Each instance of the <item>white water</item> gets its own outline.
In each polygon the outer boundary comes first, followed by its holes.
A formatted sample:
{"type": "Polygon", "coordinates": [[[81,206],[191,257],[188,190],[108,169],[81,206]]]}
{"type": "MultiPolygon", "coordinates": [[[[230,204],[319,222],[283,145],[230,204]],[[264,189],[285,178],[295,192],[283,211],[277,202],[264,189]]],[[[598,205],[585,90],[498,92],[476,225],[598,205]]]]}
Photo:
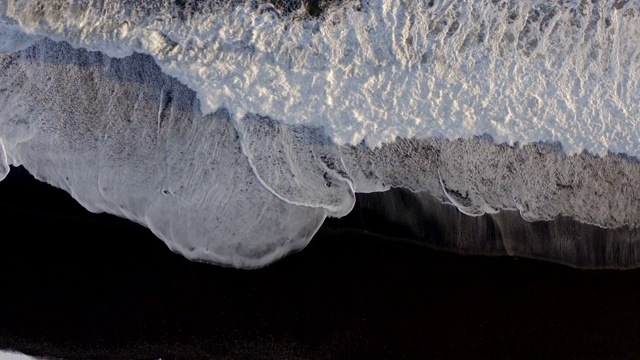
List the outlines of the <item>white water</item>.
{"type": "Polygon", "coordinates": [[[471,215],[517,208],[526,220],[550,219],[560,214],[603,226],[640,226],[638,167],[620,159],[571,158],[543,149],[523,147],[521,153],[480,142],[446,143],[433,138],[456,139],[488,134],[498,143],[560,142],[565,153],[623,153],[640,156],[638,57],[640,53],[640,2],[514,1],[436,1],[432,8],[427,1],[347,1],[314,20],[302,11],[282,15],[268,4],[204,5],[197,11],[178,7],[169,1],[0,1],[0,55],[0,97],[0,180],[6,176],[8,165],[23,165],[35,176],[65,190],[91,211],[106,211],[145,224],[171,248],[192,259],[244,267],[259,267],[306,245],[326,216],[345,216],[354,206],[356,192],[384,191],[392,186],[430,192],[471,215]],[[397,137],[433,139],[423,143],[403,142],[376,149],[335,145],[365,142],[372,147],[393,142],[397,137]],[[149,54],[167,77],[146,58],[133,52],[149,54]],[[70,49],[67,44],[100,52],[70,49]]]}
{"type": "Polygon", "coordinates": [[[321,19],[304,18],[303,11],[281,16],[270,5],[248,2],[234,6],[209,4],[196,12],[178,7],[170,1],[139,1],[9,0],[0,11],[2,21],[27,33],[43,35],[89,49],[100,50],[112,56],[125,56],[135,51],[150,54],[165,71],[198,92],[205,114],[225,106],[237,120],[252,112],[287,123],[321,126],[336,143],[358,144],[363,139],[373,147],[397,138],[442,136],[451,139],[490,134],[496,142],[525,143],[540,141],[560,142],[568,155],[585,150],[602,155],[609,151],[640,155],[640,127],[636,126],[640,103],[639,67],[640,41],[640,6],[638,1],[557,1],[535,0],[511,1],[435,1],[431,8],[428,1],[388,0],[348,1],[327,11],[321,19]]]}

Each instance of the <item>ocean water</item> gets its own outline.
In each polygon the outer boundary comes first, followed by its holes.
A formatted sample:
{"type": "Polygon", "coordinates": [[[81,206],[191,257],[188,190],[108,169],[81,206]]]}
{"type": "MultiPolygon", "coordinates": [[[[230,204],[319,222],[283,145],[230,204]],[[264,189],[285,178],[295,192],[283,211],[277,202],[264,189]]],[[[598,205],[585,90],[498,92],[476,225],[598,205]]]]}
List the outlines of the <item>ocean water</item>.
{"type": "Polygon", "coordinates": [[[638,83],[640,44],[640,1],[399,1],[387,0],[318,2],[216,1],[13,1],[0,2],[0,179],[14,166],[22,165],[34,176],[66,191],[90,211],[111,213],[146,225],[173,250],[195,260],[248,268],[263,266],[306,245],[327,216],[343,217],[354,207],[357,193],[382,192],[394,187],[427,193],[471,216],[514,209],[527,221],[546,221],[562,216],[601,227],[635,229],[640,225],[639,144],[640,87],[638,83]]]}

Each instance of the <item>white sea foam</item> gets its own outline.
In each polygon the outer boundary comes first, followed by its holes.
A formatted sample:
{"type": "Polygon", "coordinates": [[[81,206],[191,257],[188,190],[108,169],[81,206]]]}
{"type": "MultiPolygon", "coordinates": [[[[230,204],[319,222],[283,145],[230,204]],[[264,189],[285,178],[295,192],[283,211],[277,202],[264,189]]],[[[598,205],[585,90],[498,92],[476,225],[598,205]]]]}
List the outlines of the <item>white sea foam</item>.
{"type": "Polygon", "coordinates": [[[8,0],[3,10],[1,20],[30,34],[43,35],[81,47],[103,51],[112,56],[125,56],[135,51],[150,54],[164,70],[198,92],[205,114],[225,106],[238,120],[248,113],[260,114],[287,123],[323,127],[334,142],[356,144],[365,139],[370,146],[392,141],[397,138],[441,136],[450,139],[489,134],[498,142],[525,143],[540,141],[560,142],[569,155],[584,150],[603,155],[608,151],[640,155],[639,105],[640,2],[607,0],[594,2],[532,0],[514,1],[404,1],[390,0],[348,1],[328,9],[320,18],[305,17],[303,9],[288,15],[279,14],[271,5],[251,2],[203,6],[196,12],[168,1],[8,0]]]}

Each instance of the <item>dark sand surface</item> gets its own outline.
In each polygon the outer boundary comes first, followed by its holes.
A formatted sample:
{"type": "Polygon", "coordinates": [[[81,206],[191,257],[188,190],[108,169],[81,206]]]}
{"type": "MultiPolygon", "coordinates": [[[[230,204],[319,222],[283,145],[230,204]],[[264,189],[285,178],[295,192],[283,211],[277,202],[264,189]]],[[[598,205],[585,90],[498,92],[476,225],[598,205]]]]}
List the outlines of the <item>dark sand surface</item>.
{"type": "Polygon", "coordinates": [[[374,235],[361,229],[369,222],[358,208],[345,219],[328,221],[306,249],[261,270],[243,271],[190,262],[171,252],[145,228],[112,216],[88,214],[65,193],[35,181],[23,169],[14,169],[0,185],[0,214],[3,225],[0,256],[0,349],[10,349],[33,355],[67,358],[120,359],[148,358],[293,359],[444,359],[639,359],[640,355],[640,270],[579,270],[549,262],[503,257],[464,256],[439,251],[411,242],[374,235]]]}

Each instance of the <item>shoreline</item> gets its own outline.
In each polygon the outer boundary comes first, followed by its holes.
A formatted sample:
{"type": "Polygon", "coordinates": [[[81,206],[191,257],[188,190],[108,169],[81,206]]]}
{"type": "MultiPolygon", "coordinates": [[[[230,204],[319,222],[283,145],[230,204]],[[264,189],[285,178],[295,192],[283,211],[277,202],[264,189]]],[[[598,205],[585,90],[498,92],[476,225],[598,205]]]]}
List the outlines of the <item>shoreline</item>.
{"type": "MultiPolygon", "coordinates": [[[[378,147],[336,145],[322,128],[288,125],[275,119],[251,115],[239,123],[224,108],[210,116],[202,116],[196,93],[162,72],[149,56],[138,55],[116,60],[103,54],[72,48],[67,44],[43,40],[27,50],[5,56],[6,100],[12,101],[10,119],[30,118],[31,106],[38,119],[27,124],[8,120],[2,140],[8,163],[23,165],[39,179],[69,191],[91,211],[104,211],[142,222],[175,250],[194,260],[223,263],[239,267],[261,267],[290,251],[305,247],[326,216],[345,216],[353,206],[356,192],[373,192],[396,187],[431,193],[440,201],[448,201],[467,214],[478,215],[502,209],[517,209],[525,220],[549,220],[564,214],[583,222],[614,228],[624,226],[640,228],[640,162],[630,156],[611,154],[601,157],[586,153],[568,156],[557,143],[540,143],[512,146],[486,135],[454,140],[439,138],[403,139],[378,147]],[[60,94],[76,94],[79,88],[85,89],[80,97],[66,96],[53,101],[39,88],[47,83],[60,94]],[[139,93],[145,99],[132,114],[129,95],[139,93]],[[79,82],[67,82],[71,73],[79,82]],[[119,89],[110,94],[106,89],[119,89]]],[[[486,228],[500,228],[502,236],[514,240],[495,243],[449,240],[442,246],[474,253],[504,253],[550,259],[580,267],[634,267],[640,263],[637,230],[624,234],[587,229],[590,238],[615,236],[603,246],[593,240],[585,249],[563,229],[577,227],[563,217],[544,226],[526,224],[508,211],[483,223],[486,228]],[[565,238],[559,249],[546,239],[565,238]]],[[[412,209],[407,217],[394,221],[420,241],[420,218],[405,226],[402,222],[414,216],[412,209]]],[[[422,208],[426,205],[460,218],[460,214],[421,198],[412,202],[422,208]]],[[[476,229],[480,225],[458,220],[431,218],[464,229],[476,229]]],[[[384,197],[383,208],[398,205],[392,193],[379,196],[384,197]]]]}

